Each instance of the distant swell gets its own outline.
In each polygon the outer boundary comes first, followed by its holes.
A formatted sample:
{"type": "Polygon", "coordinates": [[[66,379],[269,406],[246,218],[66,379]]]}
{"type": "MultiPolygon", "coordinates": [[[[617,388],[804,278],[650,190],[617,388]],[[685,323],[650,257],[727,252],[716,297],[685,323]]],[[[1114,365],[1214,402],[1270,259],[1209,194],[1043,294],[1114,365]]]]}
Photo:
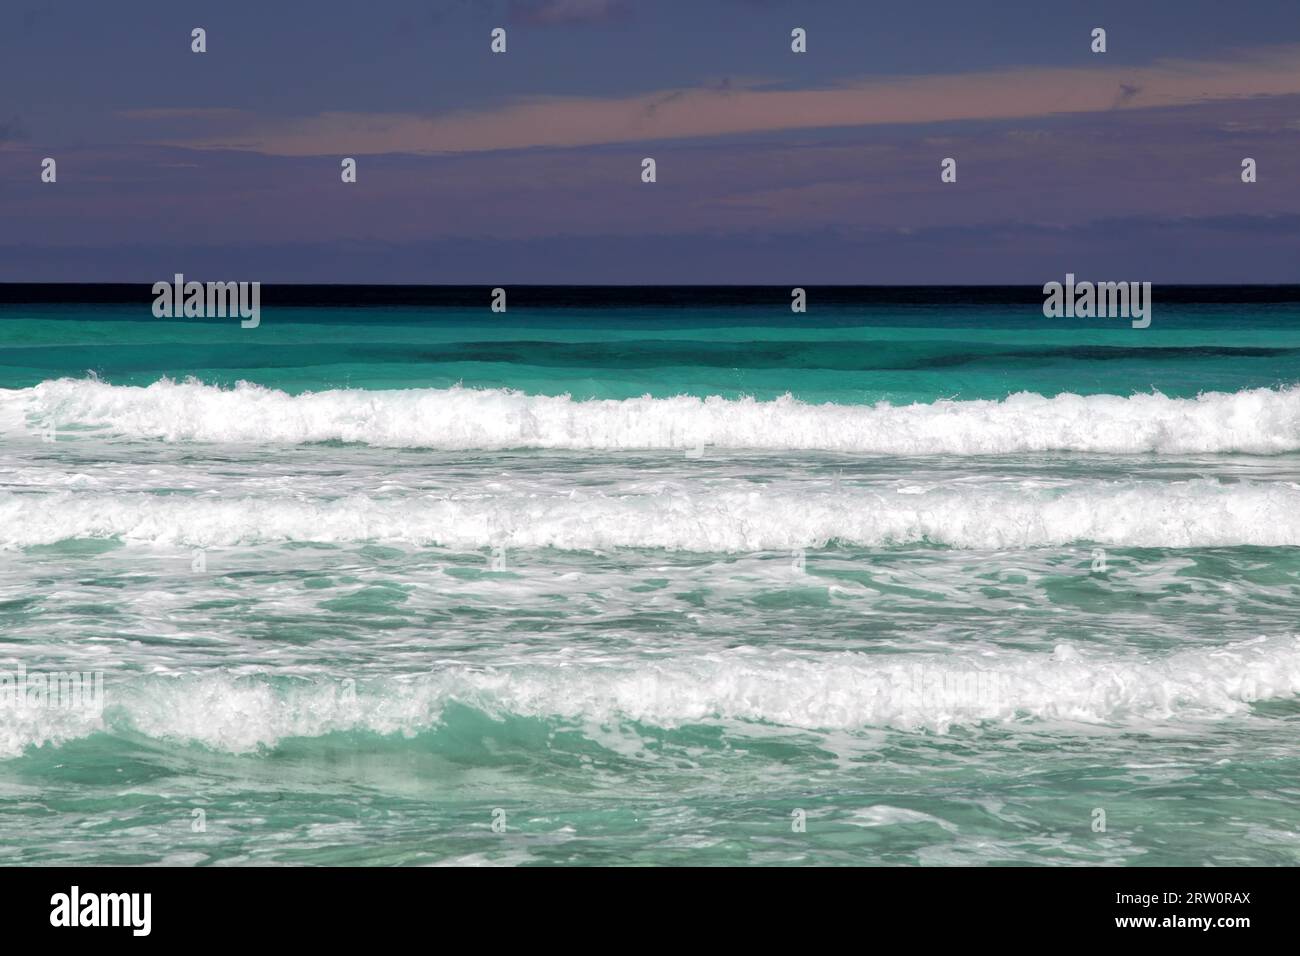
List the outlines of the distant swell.
{"type": "Polygon", "coordinates": [[[244,383],[231,390],[190,382],[160,381],[144,388],[64,379],[25,389],[0,391],[0,431],[36,433],[40,428],[87,429],[138,439],[246,443],[359,442],[377,446],[452,449],[690,449],[707,445],[722,449],[811,450],[898,455],[986,455],[1054,451],[1181,454],[1235,452],[1268,454],[1300,450],[1300,388],[1257,389],[1174,400],[1159,394],[1104,396],[1015,394],[1001,401],[945,401],[908,405],[809,405],[788,397],[770,401],[686,397],[575,401],[568,397],[531,396],[507,390],[429,389],[383,391],[337,390],[297,395],[244,383]]]}
{"type": "Polygon", "coordinates": [[[82,538],[113,538],[140,544],[210,547],[288,542],[387,542],[475,549],[491,547],[593,550],[624,547],[709,552],[729,552],[821,547],[833,542],[862,546],[929,544],[965,549],[995,549],[1058,546],[1079,542],[1132,547],[1300,546],[1300,486],[1289,482],[1075,482],[1060,486],[1025,481],[980,485],[953,483],[929,488],[901,485],[885,489],[802,490],[797,485],[771,489],[758,487],[613,495],[576,491],[566,494],[352,496],[328,500],[283,496],[0,492],[0,548],[17,548],[82,538]]]}
{"type": "Polygon", "coordinates": [[[1007,650],[966,659],[956,655],[805,654],[744,648],[669,660],[601,664],[525,665],[486,669],[451,667],[409,680],[357,683],[234,677],[223,673],[187,677],[105,678],[103,714],[82,714],[50,707],[0,711],[0,756],[16,756],[29,746],[61,743],[97,732],[123,732],[237,753],[273,747],[286,740],[355,731],[408,736],[441,726],[448,705],[459,704],[500,719],[508,716],[587,723],[629,721],[666,728],[714,722],[750,722],[813,730],[842,730],[878,726],[938,732],[987,722],[1058,721],[1115,724],[1175,719],[1215,719],[1248,712],[1253,701],[1291,697],[1300,692],[1300,640],[1284,637],[1248,641],[1213,649],[1181,651],[1157,657],[1087,653],[1063,645],[1051,654],[1007,650]]]}

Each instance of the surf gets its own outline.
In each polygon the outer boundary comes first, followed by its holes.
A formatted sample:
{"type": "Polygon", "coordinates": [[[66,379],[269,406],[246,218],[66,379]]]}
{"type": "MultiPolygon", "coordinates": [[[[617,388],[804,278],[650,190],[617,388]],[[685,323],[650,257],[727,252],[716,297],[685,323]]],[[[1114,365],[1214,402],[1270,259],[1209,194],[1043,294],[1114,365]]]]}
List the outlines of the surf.
{"type": "Polygon", "coordinates": [[[405,738],[438,730],[463,707],[497,721],[518,717],[540,720],[553,727],[630,724],[672,729],[695,724],[854,731],[875,727],[944,734],[956,727],[1032,728],[1050,724],[1141,726],[1149,722],[1221,720],[1246,716],[1256,702],[1289,697],[1300,691],[1300,639],[1284,635],[1148,656],[1060,645],[1050,652],[1007,650],[977,654],[806,653],[780,649],[736,648],[656,660],[629,658],[543,664],[523,662],[488,668],[455,665],[403,678],[382,678],[356,683],[312,677],[237,676],[227,672],[140,677],[108,676],[110,707],[101,715],[46,709],[21,710],[0,725],[0,757],[15,757],[38,745],[59,746],[95,734],[129,735],[235,754],[263,754],[291,740],[360,733],[405,738]]]}
{"type": "Polygon", "coordinates": [[[44,493],[0,492],[0,549],[11,550],[75,539],[113,539],[146,546],[213,547],[301,542],[377,542],[464,549],[553,549],[593,551],[620,548],[715,553],[820,548],[835,544],[877,547],[928,545],[970,550],[1049,547],[1088,543],[1119,547],[1189,548],[1193,547],[1300,546],[1300,486],[1293,482],[1195,481],[960,482],[809,489],[788,480],[771,487],[733,480],[701,492],[669,487],[632,493],[507,490],[503,493],[350,495],[332,498],[209,492],[195,495],[64,491],[44,493]]]}
{"type": "Polygon", "coordinates": [[[278,445],[329,442],[447,450],[512,449],[685,451],[710,447],[729,450],[816,451],[880,455],[1000,455],[1043,452],[1127,454],[1279,454],[1300,450],[1300,386],[1203,393],[1195,398],[1171,398],[1157,392],[1125,396],[1017,393],[1000,400],[944,400],[904,405],[807,404],[788,395],[769,401],[699,397],[575,400],[568,396],[531,395],[511,390],[466,388],[385,390],[339,389],[293,395],[247,382],[225,389],[193,381],[161,380],[147,386],[117,386],[94,380],[59,379],[28,388],[0,390],[0,430],[8,439],[52,434],[66,441],[90,434],[148,441],[278,445]]]}

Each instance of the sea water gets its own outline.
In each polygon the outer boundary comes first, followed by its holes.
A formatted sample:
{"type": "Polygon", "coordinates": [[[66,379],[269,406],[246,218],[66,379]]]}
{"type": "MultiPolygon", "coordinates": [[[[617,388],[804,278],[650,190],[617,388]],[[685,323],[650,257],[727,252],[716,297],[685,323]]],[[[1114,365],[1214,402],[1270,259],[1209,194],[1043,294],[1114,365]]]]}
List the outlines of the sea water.
{"type": "Polygon", "coordinates": [[[781,302],[667,307],[277,307],[268,289],[258,329],[219,319],[156,319],[141,305],[10,305],[0,309],[0,669],[8,675],[101,675],[101,707],[70,706],[55,694],[0,696],[0,841],[9,863],[628,864],[1294,864],[1300,861],[1300,304],[1159,303],[1143,331],[1113,320],[1045,319],[1037,305],[846,303],[794,315],[781,302]]]}

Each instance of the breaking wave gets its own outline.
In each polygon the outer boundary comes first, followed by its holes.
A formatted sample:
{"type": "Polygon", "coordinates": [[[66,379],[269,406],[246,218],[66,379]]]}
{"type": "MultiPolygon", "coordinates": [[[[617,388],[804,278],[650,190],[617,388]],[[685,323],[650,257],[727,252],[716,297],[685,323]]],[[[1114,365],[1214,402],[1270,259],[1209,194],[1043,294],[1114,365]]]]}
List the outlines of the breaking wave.
{"type": "Polygon", "coordinates": [[[295,395],[243,382],[231,390],[194,382],[160,381],[145,387],[109,385],[98,381],[63,379],[24,389],[0,391],[0,432],[35,431],[44,427],[87,429],[136,439],[241,443],[357,442],[376,446],[451,449],[689,449],[705,445],[723,449],[806,450],[897,455],[990,455],[1055,451],[1185,454],[1235,452],[1266,454],[1300,450],[1300,388],[1256,389],[1179,399],[1156,393],[1128,396],[1062,394],[1052,397],[1020,392],[1003,400],[939,401],[929,404],[811,405],[788,396],[770,401],[689,397],[575,401],[567,396],[536,396],[498,389],[333,390],[295,395]]]}
{"type": "Polygon", "coordinates": [[[453,703],[499,719],[511,716],[591,724],[627,721],[664,728],[724,722],[758,723],[809,730],[850,730],[873,727],[945,733],[955,726],[1057,721],[1123,725],[1172,719],[1216,719],[1249,712],[1252,702],[1300,694],[1300,638],[1279,636],[1148,657],[1084,651],[1062,644],[1052,654],[1009,650],[977,655],[818,654],[744,648],[663,660],[472,668],[456,666],[410,679],[360,682],[234,676],[225,673],[172,677],[106,678],[102,714],[82,713],[52,707],[0,708],[0,756],[17,756],[29,747],[63,742],[99,732],[129,733],[235,753],[255,752],[291,739],[352,732],[410,736],[440,727],[453,703]]]}
{"type": "Polygon", "coordinates": [[[930,487],[901,485],[885,489],[802,490],[797,484],[694,491],[673,488],[653,493],[608,495],[578,490],[565,494],[351,496],[329,499],[281,495],[108,493],[0,493],[0,549],[14,549],[75,539],[110,538],[133,544],[204,547],[305,542],[379,542],[467,549],[496,547],[583,550],[637,548],[705,552],[737,552],[824,547],[833,544],[868,547],[923,544],[977,550],[1060,546],[1083,542],[1119,547],[1300,546],[1300,487],[1292,482],[1223,482],[1201,479],[1167,483],[1148,481],[1003,482],[991,485],[952,483],[930,487]]]}

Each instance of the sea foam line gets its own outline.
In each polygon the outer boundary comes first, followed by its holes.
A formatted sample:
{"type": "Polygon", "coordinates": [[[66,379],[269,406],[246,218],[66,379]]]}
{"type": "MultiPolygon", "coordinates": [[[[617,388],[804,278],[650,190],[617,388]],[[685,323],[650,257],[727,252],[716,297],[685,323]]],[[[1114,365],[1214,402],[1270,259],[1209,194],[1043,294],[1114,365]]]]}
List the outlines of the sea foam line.
{"type": "Polygon", "coordinates": [[[94,492],[0,493],[0,548],[13,549],[83,538],[111,538],[142,545],[205,547],[303,542],[382,542],[467,549],[498,547],[582,550],[637,548],[706,552],[737,552],[824,547],[831,543],[868,547],[924,544],[979,550],[1060,546],[1080,542],[1120,547],[1300,546],[1300,486],[1290,482],[1220,482],[1205,479],[1179,482],[1133,481],[1079,481],[1060,486],[1029,482],[976,485],[952,483],[924,490],[852,488],[811,490],[735,486],[698,492],[678,490],[608,496],[590,492],[558,494],[352,496],[334,499],[207,493],[199,495],[94,492]]]}
{"type": "Polygon", "coordinates": [[[689,449],[707,445],[722,449],[807,450],[898,455],[985,455],[1053,451],[1184,454],[1234,452],[1266,454],[1300,450],[1300,387],[1205,394],[1178,400],[1157,393],[1128,396],[1015,394],[1003,400],[939,401],[930,404],[810,405],[787,396],[770,401],[688,397],[576,401],[567,396],[535,396],[499,389],[334,390],[296,395],[245,383],[229,390],[194,382],[160,381],[146,387],[109,385],[98,381],[63,379],[24,389],[0,391],[0,432],[87,428],[140,440],[286,444],[334,440],[382,446],[451,449],[689,449]]]}
{"type": "Polygon", "coordinates": [[[1247,713],[1254,701],[1292,697],[1300,692],[1300,638],[1279,636],[1146,658],[1060,646],[1053,653],[1004,650],[975,655],[819,653],[744,648],[665,659],[555,665],[522,664],[485,669],[455,666],[410,678],[359,682],[236,677],[226,673],[108,680],[107,705],[102,715],[47,708],[0,712],[0,755],[12,757],[35,745],[61,743],[97,732],[128,732],[235,753],[272,748],[286,740],[355,731],[408,736],[439,727],[450,704],[467,706],[499,719],[511,716],[586,723],[632,721],[664,728],[713,723],[756,723],[811,730],[850,730],[873,727],[945,733],[954,727],[993,723],[1014,727],[1045,721],[1119,725],[1223,718],[1247,713]]]}

